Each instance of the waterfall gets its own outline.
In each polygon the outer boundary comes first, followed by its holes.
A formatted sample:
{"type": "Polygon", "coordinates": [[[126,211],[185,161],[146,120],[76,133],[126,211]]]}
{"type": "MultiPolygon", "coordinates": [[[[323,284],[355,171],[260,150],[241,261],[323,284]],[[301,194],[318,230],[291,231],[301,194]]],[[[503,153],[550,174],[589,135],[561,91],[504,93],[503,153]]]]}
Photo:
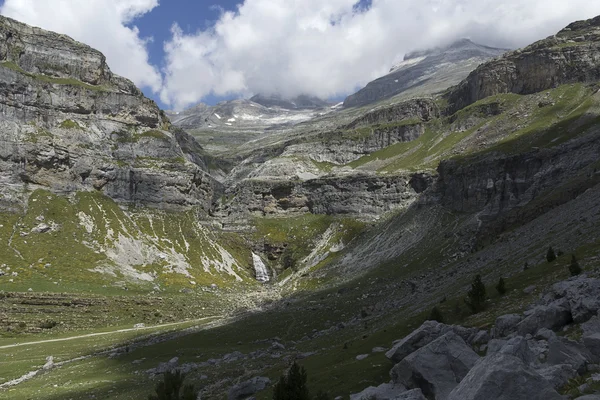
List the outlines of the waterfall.
{"type": "Polygon", "coordinates": [[[260,282],[267,282],[270,280],[267,268],[259,256],[254,253],[252,253],[253,263],[255,271],[256,276],[256,280],[260,282]]]}

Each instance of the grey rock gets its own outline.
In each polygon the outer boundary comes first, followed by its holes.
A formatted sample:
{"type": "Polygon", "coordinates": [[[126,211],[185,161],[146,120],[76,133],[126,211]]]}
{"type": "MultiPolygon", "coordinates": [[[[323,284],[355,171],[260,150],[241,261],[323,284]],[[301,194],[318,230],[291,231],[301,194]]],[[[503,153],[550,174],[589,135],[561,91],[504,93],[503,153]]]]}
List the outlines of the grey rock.
{"type": "Polygon", "coordinates": [[[490,339],[490,336],[487,330],[481,330],[480,331],[476,333],[473,337],[466,341],[470,344],[473,345],[478,345],[488,343],[490,339]]]}
{"type": "Polygon", "coordinates": [[[365,399],[388,400],[395,399],[399,395],[406,392],[406,388],[402,385],[391,382],[389,383],[385,383],[376,387],[371,386],[360,392],[355,394],[350,394],[350,400],[361,400],[365,399]]]}
{"type": "Polygon", "coordinates": [[[541,329],[537,331],[535,335],[535,339],[540,340],[544,340],[548,341],[551,339],[556,337],[556,334],[551,330],[547,328],[541,328],[541,329]]]}
{"type": "Polygon", "coordinates": [[[593,357],[595,362],[600,361],[600,317],[596,316],[581,325],[583,333],[582,338],[585,347],[589,350],[593,357]]]}
{"type": "Polygon", "coordinates": [[[487,353],[488,354],[496,353],[500,351],[506,344],[509,340],[497,339],[493,339],[488,342],[487,353]]]}
{"type": "Polygon", "coordinates": [[[533,293],[533,291],[538,287],[535,285],[531,285],[522,290],[524,294],[529,294],[533,293]]]}
{"type": "Polygon", "coordinates": [[[569,380],[574,378],[578,376],[577,372],[571,365],[565,364],[559,364],[537,369],[538,373],[547,380],[549,384],[553,386],[557,390],[565,385],[569,380]]]}
{"type": "Polygon", "coordinates": [[[239,400],[246,399],[254,394],[267,388],[271,383],[270,379],[265,377],[255,377],[251,379],[237,384],[230,389],[228,393],[228,400],[239,400]]]}
{"type": "Polygon", "coordinates": [[[362,355],[357,355],[355,358],[356,360],[361,361],[366,359],[370,355],[366,354],[360,354],[362,355]]]}
{"type": "Polygon", "coordinates": [[[394,398],[394,400],[426,400],[425,396],[424,396],[422,391],[419,389],[414,389],[405,392],[394,398]]]}
{"type": "Polygon", "coordinates": [[[598,42],[598,34],[595,29],[600,25],[600,18],[595,18],[587,21],[578,21],[555,35],[514,52],[507,53],[503,57],[486,63],[480,66],[467,77],[462,83],[452,90],[448,97],[451,113],[486,97],[502,93],[530,94],[552,88],[562,84],[581,82],[592,82],[600,79],[600,73],[594,60],[599,51],[598,42]],[[573,30],[580,32],[585,38],[585,42],[577,46],[568,46],[573,30]]]}
{"type": "Polygon", "coordinates": [[[535,356],[529,347],[528,343],[526,339],[520,336],[518,336],[509,340],[498,352],[502,354],[506,354],[514,356],[518,358],[527,365],[531,364],[535,360],[535,356]]]}
{"type": "Polygon", "coordinates": [[[403,385],[410,389],[420,388],[425,396],[444,400],[448,395],[480,358],[464,341],[460,336],[451,331],[406,357],[391,370],[392,381],[403,385]]]}
{"type": "Polygon", "coordinates": [[[568,280],[557,283],[553,285],[552,290],[556,296],[567,300],[569,304],[572,316],[574,322],[579,323],[585,322],[597,313],[600,309],[600,279],[595,279],[582,275],[568,280]]]}
{"type": "Polygon", "coordinates": [[[574,400],[600,400],[600,394],[592,394],[590,395],[586,395],[579,397],[578,397],[574,400]]]}
{"type": "Polygon", "coordinates": [[[508,315],[503,315],[497,318],[494,325],[494,338],[500,338],[506,336],[511,333],[516,332],[516,328],[519,323],[524,318],[518,314],[506,314],[508,315]]]}
{"type": "Polygon", "coordinates": [[[447,325],[434,321],[425,321],[420,327],[404,338],[400,340],[386,353],[386,357],[392,361],[397,363],[413,352],[430,343],[449,332],[453,332],[466,341],[479,330],[466,328],[454,325],[447,325]]]}
{"type": "Polygon", "coordinates": [[[549,347],[547,359],[549,365],[567,364],[580,373],[585,373],[587,365],[591,361],[592,357],[589,351],[582,345],[569,339],[560,337],[549,340],[549,347]]]}
{"type": "Polygon", "coordinates": [[[507,354],[497,353],[485,358],[474,366],[447,398],[451,400],[513,400],[517,399],[540,400],[558,400],[563,399],[544,378],[530,367],[526,366],[519,358],[507,354]]]}
{"type": "Polygon", "coordinates": [[[375,347],[372,349],[372,353],[380,353],[385,352],[389,349],[387,349],[383,347],[375,347]]]}
{"type": "Polygon", "coordinates": [[[520,335],[524,336],[528,334],[535,334],[540,328],[558,329],[563,327],[572,321],[571,313],[569,309],[569,303],[563,300],[558,300],[546,306],[538,306],[531,310],[530,314],[517,325],[517,331],[520,335]]]}

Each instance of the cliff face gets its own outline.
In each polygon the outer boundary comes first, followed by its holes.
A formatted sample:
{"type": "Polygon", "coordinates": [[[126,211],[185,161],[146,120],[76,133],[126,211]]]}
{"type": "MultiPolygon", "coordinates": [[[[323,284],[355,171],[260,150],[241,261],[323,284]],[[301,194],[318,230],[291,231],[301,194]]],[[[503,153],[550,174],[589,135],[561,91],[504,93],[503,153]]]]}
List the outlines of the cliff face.
{"type": "Polygon", "coordinates": [[[0,180],[9,183],[0,189],[5,199],[14,196],[14,187],[27,184],[39,185],[57,192],[73,192],[79,190],[98,190],[121,202],[145,204],[157,207],[183,207],[199,205],[206,209],[210,207],[216,182],[203,170],[201,163],[194,163],[194,156],[183,151],[173,134],[168,131],[170,122],[154,102],[144,97],[132,82],[111,73],[101,53],[68,37],[28,26],[0,16],[0,145],[0,180]]]}
{"type": "Polygon", "coordinates": [[[503,93],[530,94],[568,83],[597,81],[600,77],[600,16],[596,18],[571,24],[556,35],[537,42],[523,49],[508,53],[499,59],[482,64],[447,95],[452,113],[479,100],[492,95],[503,93]]]}
{"type": "Polygon", "coordinates": [[[305,181],[245,180],[234,189],[225,193],[233,199],[222,206],[220,213],[234,219],[241,216],[289,216],[307,213],[335,215],[349,215],[364,219],[375,219],[387,212],[406,207],[414,202],[420,193],[427,189],[432,183],[433,179],[427,174],[408,174],[392,176],[365,175],[331,176],[305,181]]]}

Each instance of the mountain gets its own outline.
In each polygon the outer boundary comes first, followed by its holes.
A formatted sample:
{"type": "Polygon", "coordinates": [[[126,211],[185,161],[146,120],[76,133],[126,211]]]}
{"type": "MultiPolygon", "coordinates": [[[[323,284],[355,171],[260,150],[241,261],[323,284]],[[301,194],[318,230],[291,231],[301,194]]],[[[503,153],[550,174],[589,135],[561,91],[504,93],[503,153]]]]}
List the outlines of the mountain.
{"type": "Polygon", "coordinates": [[[441,92],[449,87],[458,83],[463,79],[478,65],[492,58],[497,57],[508,50],[489,47],[477,44],[467,39],[461,39],[445,47],[436,48],[424,51],[417,51],[406,54],[402,62],[392,67],[388,74],[370,83],[364,88],[346,98],[344,102],[344,107],[360,107],[399,95],[404,97],[428,95],[441,92]]]}
{"type": "Polygon", "coordinates": [[[575,397],[600,391],[592,373],[597,369],[600,299],[600,75],[598,71],[600,17],[574,23],[551,37],[473,68],[462,81],[437,95],[380,101],[366,108],[287,110],[242,99],[171,114],[172,122],[130,82],[111,73],[101,53],[72,39],[0,17],[0,260],[0,347],[7,357],[0,365],[0,395],[13,399],[146,398],[176,368],[207,398],[271,398],[273,386],[294,360],[307,369],[309,392],[327,391],[331,398],[527,399],[560,399],[563,392],[575,397]]]}
{"type": "Polygon", "coordinates": [[[291,110],[298,109],[309,109],[324,108],[329,106],[332,104],[313,96],[301,95],[291,99],[286,99],[279,95],[273,95],[267,96],[259,94],[250,98],[250,101],[260,104],[266,107],[278,107],[291,110]]]}

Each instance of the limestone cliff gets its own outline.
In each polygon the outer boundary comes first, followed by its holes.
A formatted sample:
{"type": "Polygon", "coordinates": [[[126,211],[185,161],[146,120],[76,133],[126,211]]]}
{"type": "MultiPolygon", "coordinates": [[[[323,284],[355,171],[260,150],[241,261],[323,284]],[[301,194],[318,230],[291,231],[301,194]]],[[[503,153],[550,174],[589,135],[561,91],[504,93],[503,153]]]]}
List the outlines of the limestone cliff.
{"type": "Polygon", "coordinates": [[[22,185],[38,185],[59,192],[73,192],[79,190],[99,190],[119,202],[141,204],[164,208],[198,206],[209,209],[216,183],[195,159],[184,152],[169,129],[170,122],[154,102],[144,97],[132,82],[112,73],[101,53],[66,36],[31,27],[13,20],[0,16],[0,145],[0,180],[4,183],[0,189],[6,203],[22,185]]]}

